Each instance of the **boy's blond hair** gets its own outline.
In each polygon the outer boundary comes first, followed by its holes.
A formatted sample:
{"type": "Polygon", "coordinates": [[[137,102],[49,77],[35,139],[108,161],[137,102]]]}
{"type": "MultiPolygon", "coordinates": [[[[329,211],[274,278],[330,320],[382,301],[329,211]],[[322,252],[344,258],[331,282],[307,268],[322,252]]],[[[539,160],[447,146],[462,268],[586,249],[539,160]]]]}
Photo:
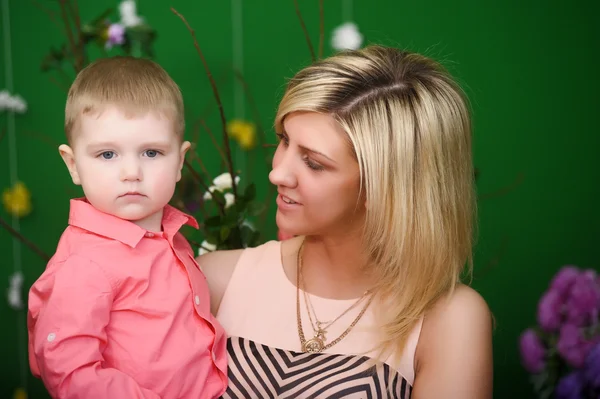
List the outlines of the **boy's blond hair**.
{"type": "Polygon", "coordinates": [[[149,112],[158,112],[172,120],[175,133],[183,140],[185,126],[183,98],[179,88],[164,69],[151,60],[125,56],[118,56],[109,58],[104,58],[91,63],[78,74],[69,91],[65,109],[65,131],[68,141],[73,141],[78,119],[82,114],[101,113],[106,106],[116,106],[128,116],[136,116],[145,114],[149,112]]]}

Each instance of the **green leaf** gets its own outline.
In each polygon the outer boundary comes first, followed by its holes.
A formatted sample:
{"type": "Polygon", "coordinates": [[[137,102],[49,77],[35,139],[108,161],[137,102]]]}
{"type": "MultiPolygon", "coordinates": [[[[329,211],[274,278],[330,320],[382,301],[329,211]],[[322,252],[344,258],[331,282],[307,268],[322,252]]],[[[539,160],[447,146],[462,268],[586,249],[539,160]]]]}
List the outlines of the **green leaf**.
{"type": "Polygon", "coordinates": [[[218,239],[220,238],[217,234],[217,232],[207,231],[205,231],[205,239],[208,243],[216,245],[218,245],[220,240],[218,239]]]}
{"type": "Polygon", "coordinates": [[[250,183],[246,188],[244,193],[244,197],[245,201],[250,202],[255,199],[256,193],[256,187],[254,183],[250,183]]]}
{"type": "Polygon", "coordinates": [[[204,224],[208,227],[217,227],[221,226],[222,222],[221,220],[221,216],[218,215],[210,217],[204,221],[204,224]]]}
{"type": "Polygon", "coordinates": [[[266,209],[266,204],[262,203],[253,202],[248,205],[248,214],[251,216],[257,216],[264,212],[266,209]]]}
{"type": "Polygon", "coordinates": [[[229,236],[231,232],[231,229],[227,226],[223,226],[220,231],[220,237],[221,241],[226,241],[229,236]]]}
{"type": "Polygon", "coordinates": [[[211,191],[213,199],[216,203],[224,205],[226,203],[225,198],[222,192],[216,189],[212,190],[214,191],[211,191]]]}

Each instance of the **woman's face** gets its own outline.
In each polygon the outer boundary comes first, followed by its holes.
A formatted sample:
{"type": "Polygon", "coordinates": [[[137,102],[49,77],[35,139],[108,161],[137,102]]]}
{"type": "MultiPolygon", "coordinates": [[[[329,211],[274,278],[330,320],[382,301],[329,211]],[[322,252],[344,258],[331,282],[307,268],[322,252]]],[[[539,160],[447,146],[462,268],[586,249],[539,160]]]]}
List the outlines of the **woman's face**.
{"type": "Polygon", "coordinates": [[[280,136],[280,142],[275,153],[272,164],[273,168],[269,176],[271,182],[278,187],[276,222],[280,230],[292,235],[315,235],[349,233],[364,222],[364,200],[358,201],[360,187],[359,166],[352,153],[346,134],[341,127],[331,116],[313,112],[294,112],[284,118],[284,131],[280,136]]]}

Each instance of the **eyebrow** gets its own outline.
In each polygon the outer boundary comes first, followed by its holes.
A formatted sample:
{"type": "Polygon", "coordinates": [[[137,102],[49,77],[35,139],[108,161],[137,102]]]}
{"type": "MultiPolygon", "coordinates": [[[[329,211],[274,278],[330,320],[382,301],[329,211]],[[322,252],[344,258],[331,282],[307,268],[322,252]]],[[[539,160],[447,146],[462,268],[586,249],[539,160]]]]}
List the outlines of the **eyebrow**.
{"type": "Polygon", "coordinates": [[[316,150],[300,145],[297,146],[305,151],[322,156],[332,162],[337,164],[337,162],[325,154],[316,150]]]}
{"type": "MultiPolygon", "coordinates": [[[[101,148],[106,148],[117,147],[120,145],[114,142],[98,142],[96,143],[90,143],[87,148],[94,148],[92,149],[101,148]]],[[[142,143],[141,142],[140,147],[162,147],[160,148],[170,147],[171,143],[167,141],[162,142],[158,141],[160,142],[150,142],[142,143]]]]}

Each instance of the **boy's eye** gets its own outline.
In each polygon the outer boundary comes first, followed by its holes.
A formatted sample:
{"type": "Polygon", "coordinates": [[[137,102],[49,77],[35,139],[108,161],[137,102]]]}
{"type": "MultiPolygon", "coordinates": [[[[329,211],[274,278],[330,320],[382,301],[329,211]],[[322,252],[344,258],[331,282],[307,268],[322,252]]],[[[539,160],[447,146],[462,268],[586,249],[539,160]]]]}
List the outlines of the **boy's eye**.
{"type": "Polygon", "coordinates": [[[108,160],[113,158],[115,154],[114,153],[113,151],[105,151],[100,154],[101,155],[103,159],[107,159],[108,160]]]}
{"type": "Polygon", "coordinates": [[[153,158],[157,156],[158,155],[158,151],[154,150],[148,150],[145,152],[147,157],[153,158]]]}

